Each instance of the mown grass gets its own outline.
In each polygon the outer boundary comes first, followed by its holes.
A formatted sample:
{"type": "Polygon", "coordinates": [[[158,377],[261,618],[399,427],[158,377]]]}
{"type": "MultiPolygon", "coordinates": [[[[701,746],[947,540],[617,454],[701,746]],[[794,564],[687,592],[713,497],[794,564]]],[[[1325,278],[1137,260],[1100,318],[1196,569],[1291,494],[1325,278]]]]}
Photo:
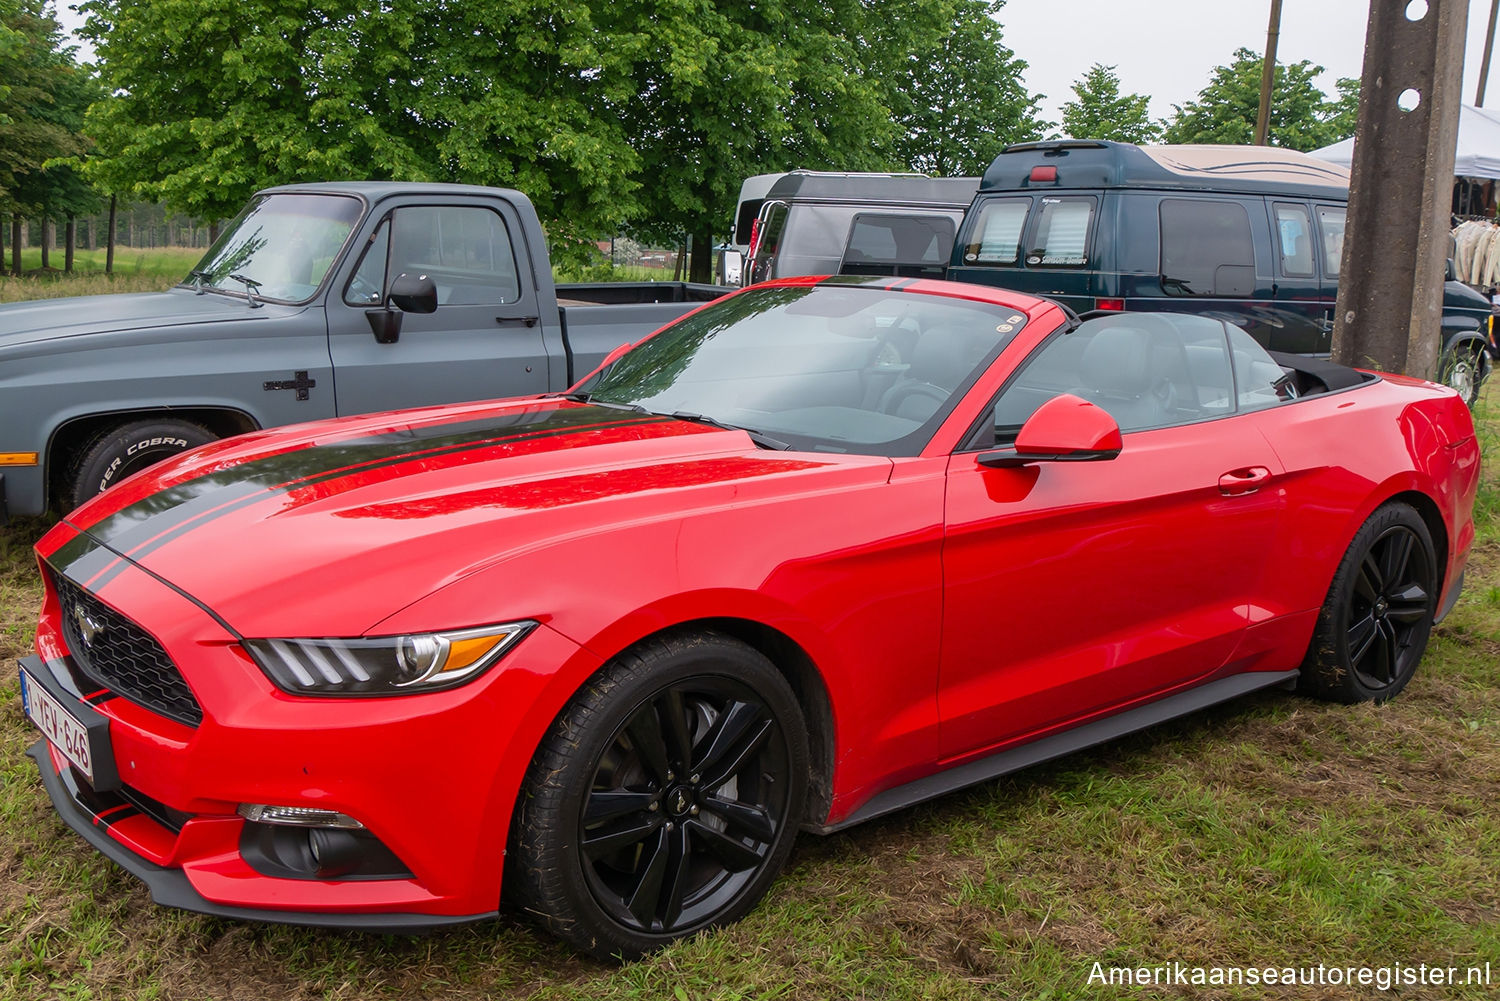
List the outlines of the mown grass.
{"type": "MultiPolygon", "coordinates": [[[[19,707],[13,660],[29,649],[41,590],[28,548],[46,526],[22,520],[0,537],[0,998],[258,998],[815,999],[1120,998],[1131,990],[1089,982],[1093,966],[1210,965],[1494,965],[1491,987],[1403,987],[1400,998],[1491,998],[1500,982],[1500,517],[1500,485],[1491,459],[1466,594],[1434,635],[1420,673],[1402,697],[1383,707],[1333,707],[1279,692],[1246,699],[827,838],[805,837],[766,901],[742,923],[621,968],[586,961],[514,917],[410,939],[242,924],[157,908],[139,883],[102,858],[56,820],[23,749],[35,738],[19,707]]],[[[1146,990],[1141,997],[1330,998],[1375,995],[1374,989],[1233,987],[1146,990]]],[[[1490,386],[1480,415],[1487,456],[1500,456],[1500,392],[1490,386]]]]}
{"type": "MultiPolygon", "coordinates": [[[[0,302],[122,292],[156,291],[177,284],[203,255],[202,249],[178,247],[139,249],[117,247],[113,274],[104,272],[105,250],[79,251],[75,257],[75,273],[67,274],[60,270],[18,277],[0,274],[0,302]]],[[[40,252],[38,248],[27,248],[22,253],[23,273],[40,267],[40,252]]],[[[64,258],[59,250],[51,256],[51,268],[61,269],[64,258]]],[[[4,259],[8,267],[11,258],[7,252],[4,259]]]]}

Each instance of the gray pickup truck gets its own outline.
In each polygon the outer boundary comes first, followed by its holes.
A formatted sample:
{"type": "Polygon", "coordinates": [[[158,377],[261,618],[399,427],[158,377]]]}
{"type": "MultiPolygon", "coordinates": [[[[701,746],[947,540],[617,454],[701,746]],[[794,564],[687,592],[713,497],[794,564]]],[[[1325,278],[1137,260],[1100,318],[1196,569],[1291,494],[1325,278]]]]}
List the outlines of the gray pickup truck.
{"type": "Polygon", "coordinates": [[[261,191],[223,233],[184,283],[166,292],[63,299],[0,305],[0,516],[41,513],[52,503],[66,510],[141,468],[216,438],[301,421],[422,405],[541,393],[565,388],[612,351],[730,289],[668,282],[554,286],[545,238],[530,200],[515,190],[454,185],[367,182],[290,185],[261,191]]]}

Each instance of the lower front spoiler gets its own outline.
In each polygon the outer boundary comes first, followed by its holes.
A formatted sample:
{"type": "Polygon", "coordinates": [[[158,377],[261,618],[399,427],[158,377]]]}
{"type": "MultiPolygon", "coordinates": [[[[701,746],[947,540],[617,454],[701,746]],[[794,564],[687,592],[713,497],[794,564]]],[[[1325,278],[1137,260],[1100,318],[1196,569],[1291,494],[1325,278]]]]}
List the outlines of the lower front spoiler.
{"type": "Polygon", "coordinates": [[[160,905],[231,919],[385,933],[409,933],[474,922],[495,917],[498,911],[456,916],[413,913],[336,913],[277,910],[239,907],[214,903],[197,892],[181,870],[159,866],[133,853],[96,826],[90,816],[71,797],[53,766],[46,740],[38,740],[26,753],[36,761],[47,793],[60,817],[98,851],[146,884],[153,901],[160,905]]]}

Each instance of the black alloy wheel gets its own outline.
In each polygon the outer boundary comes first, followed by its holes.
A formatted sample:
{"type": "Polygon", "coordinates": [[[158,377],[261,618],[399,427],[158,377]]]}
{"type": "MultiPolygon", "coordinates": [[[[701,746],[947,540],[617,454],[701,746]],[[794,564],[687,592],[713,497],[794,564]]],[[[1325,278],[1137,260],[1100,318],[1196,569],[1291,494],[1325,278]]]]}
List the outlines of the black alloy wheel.
{"type": "Polygon", "coordinates": [[[762,654],[732,638],[714,633],[671,636],[620,656],[583,687],[553,725],[530,767],[513,819],[505,880],[507,896],[560,936],[600,958],[641,956],[693,932],[737,920],[757,903],[783,866],[802,818],[808,771],[807,738],[801,711],[785,678],[762,654]]]}
{"type": "Polygon", "coordinates": [[[729,678],[703,677],[672,684],[638,706],[601,755],[578,821],[580,862],[596,902],[621,924],[652,934],[677,934],[708,922],[752,880],[769,855],[787,816],[787,775],[787,743],[764,701],[746,686],[729,678]]]}
{"type": "Polygon", "coordinates": [[[1422,656],[1432,628],[1440,579],[1430,532],[1417,512],[1403,503],[1390,503],[1377,510],[1360,530],[1341,563],[1320,616],[1314,638],[1303,666],[1302,688],[1320,696],[1344,702],[1383,701],[1399,693],[1411,679],[1422,656]]]}

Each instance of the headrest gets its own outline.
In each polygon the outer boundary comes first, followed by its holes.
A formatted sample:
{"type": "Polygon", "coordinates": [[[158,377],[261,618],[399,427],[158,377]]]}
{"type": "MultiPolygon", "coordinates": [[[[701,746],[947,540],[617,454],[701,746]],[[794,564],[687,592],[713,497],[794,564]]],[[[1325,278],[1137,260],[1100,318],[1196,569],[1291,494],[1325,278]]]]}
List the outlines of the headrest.
{"type": "Polygon", "coordinates": [[[1127,326],[1108,326],[1098,331],[1085,349],[1081,363],[1085,384],[1091,389],[1112,395],[1134,397],[1144,394],[1151,385],[1151,339],[1145,330],[1127,326]]]}

